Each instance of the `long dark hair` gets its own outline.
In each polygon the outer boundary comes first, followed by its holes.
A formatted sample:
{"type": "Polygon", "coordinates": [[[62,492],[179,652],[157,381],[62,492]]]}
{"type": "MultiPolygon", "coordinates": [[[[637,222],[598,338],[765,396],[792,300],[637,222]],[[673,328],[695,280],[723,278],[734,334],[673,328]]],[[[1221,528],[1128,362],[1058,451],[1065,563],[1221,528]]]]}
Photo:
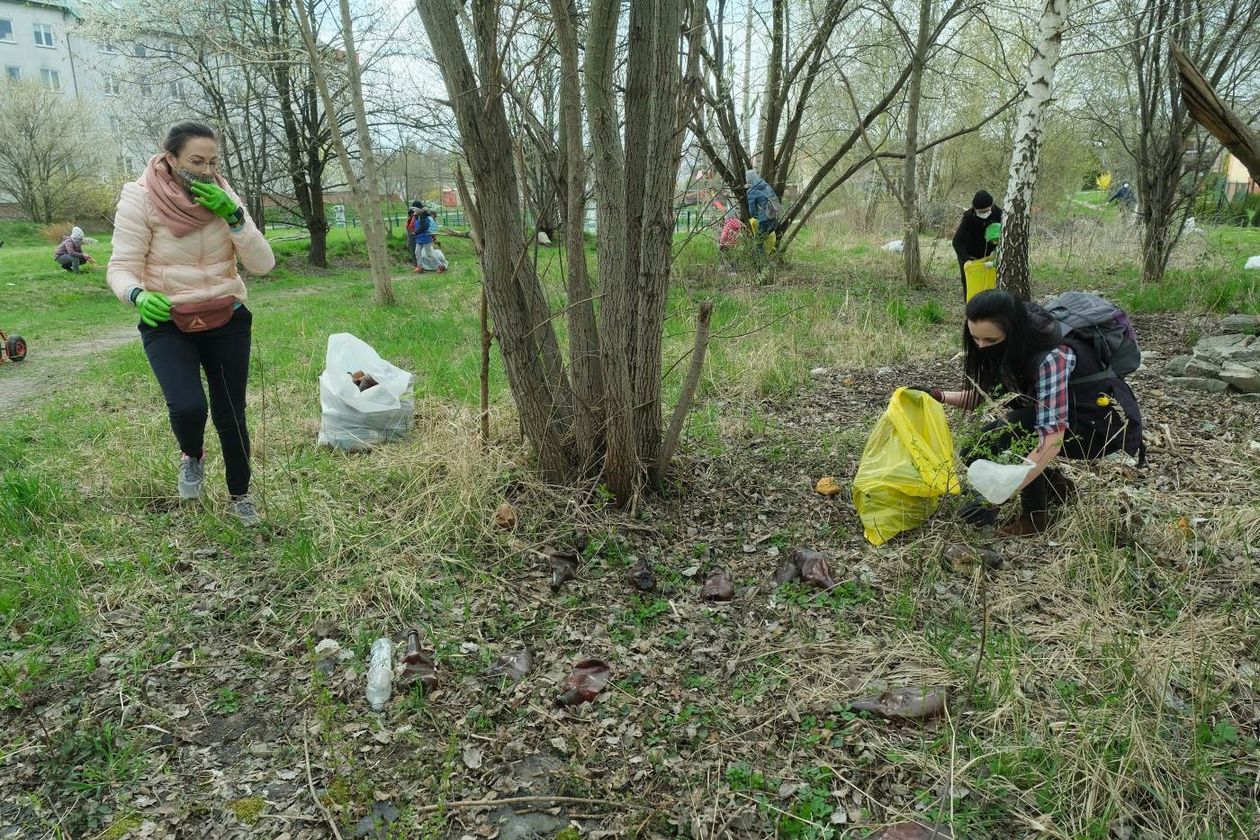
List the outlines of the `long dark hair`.
{"type": "Polygon", "coordinates": [[[972,298],[965,309],[967,322],[989,321],[997,325],[1006,336],[1005,341],[986,349],[979,348],[965,322],[963,329],[963,344],[965,355],[965,371],[969,380],[987,392],[1001,385],[1009,391],[1031,395],[1036,369],[1047,351],[1057,345],[1059,337],[1052,321],[1039,307],[1024,303],[1006,291],[993,289],[981,292],[972,298]]]}
{"type": "Polygon", "coordinates": [[[177,123],[171,127],[163,143],[163,150],[177,157],[189,139],[196,137],[209,138],[218,141],[212,128],[202,123],[190,120],[177,123]]]}

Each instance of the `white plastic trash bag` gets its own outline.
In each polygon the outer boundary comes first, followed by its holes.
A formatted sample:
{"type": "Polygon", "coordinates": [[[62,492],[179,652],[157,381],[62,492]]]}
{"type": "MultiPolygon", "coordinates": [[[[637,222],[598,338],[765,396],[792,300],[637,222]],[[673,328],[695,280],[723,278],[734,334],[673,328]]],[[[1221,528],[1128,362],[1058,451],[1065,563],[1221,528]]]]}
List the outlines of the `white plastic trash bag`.
{"type": "Polygon", "coordinates": [[[360,451],[401,437],[409,432],[414,408],[412,393],[413,375],[382,359],[371,346],[349,333],[339,333],[328,336],[325,368],[320,377],[321,421],[319,444],[343,450],[360,451]],[[350,375],[361,370],[379,383],[361,392],[350,375]]]}
{"type": "Polygon", "coordinates": [[[1260,255],[1249,257],[1245,264],[1245,269],[1251,270],[1254,269],[1260,269],[1260,255]]]}
{"type": "Polygon", "coordinates": [[[1012,497],[1032,469],[1036,467],[1035,463],[1025,458],[1021,464],[1006,465],[983,459],[976,460],[969,466],[967,474],[968,481],[990,504],[1002,504],[1012,497]]]}
{"type": "Polygon", "coordinates": [[[898,239],[887,242],[885,245],[881,246],[881,249],[888,252],[897,253],[902,253],[904,249],[904,245],[903,240],[898,239]]]}

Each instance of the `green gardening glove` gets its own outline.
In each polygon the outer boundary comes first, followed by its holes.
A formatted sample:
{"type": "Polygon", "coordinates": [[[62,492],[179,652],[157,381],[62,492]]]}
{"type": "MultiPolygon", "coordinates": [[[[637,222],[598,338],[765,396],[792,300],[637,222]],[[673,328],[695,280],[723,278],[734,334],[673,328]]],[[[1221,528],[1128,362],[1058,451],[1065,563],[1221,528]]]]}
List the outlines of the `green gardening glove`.
{"type": "Polygon", "coordinates": [[[987,242],[992,243],[998,242],[1001,237],[1002,224],[999,222],[989,223],[985,230],[985,238],[987,242]]]}
{"type": "Polygon", "coordinates": [[[194,181],[189,185],[189,189],[197,203],[219,216],[232,225],[239,224],[242,215],[240,209],[230,195],[223,189],[216,184],[194,181]]]}
{"type": "Polygon", "coordinates": [[[133,301],[140,315],[142,322],[152,327],[169,320],[171,304],[168,298],[160,293],[141,291],[135,297],[133,301]]]}

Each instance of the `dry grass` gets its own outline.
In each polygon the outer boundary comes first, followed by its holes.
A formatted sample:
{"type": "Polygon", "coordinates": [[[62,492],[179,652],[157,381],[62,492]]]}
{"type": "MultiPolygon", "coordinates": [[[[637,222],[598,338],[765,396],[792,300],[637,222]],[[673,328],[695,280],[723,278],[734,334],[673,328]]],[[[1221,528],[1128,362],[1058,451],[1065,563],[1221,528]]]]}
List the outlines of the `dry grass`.
{"type": "MultiPolygon", "coordinates": [[[[264,794],[264,831],[304,836],[323,820],[303,785],[285,787],[309,739],[314,782],[347,835],[381,795],[399,807],[398,836],[459,836],[487,831],[488,808],[422,814],[416,806],[523,793],[611,801],[565,812],[584,827],[641,836],[852,837],[899,818],[943,819],[963,837],[1253,837],[1257,822],[1257,606],[1254,410],[1220,401],[1187,407],[1150,377],[1139,382],[1145,407],[1174,431],[1136,482],[1110,462],[1075,471],[1083,495],[1047,539],[1002,546],[1010,566],[984,578],[947,575],[936,560],[944,543],[975,538],[951,520],[952,500],[925,531],[877,551],[864,544],[850,504],[811,493],[820,474],[851,478],[869,427],[895,383],[951,381],[955,312],[941,325],[913,315],[926,299],[906,297],[904,322],[882,296],[896,279],[877,250],[840,270],[871,273],[868,290],[820,291],[818,270],[802,263],[766,291],[728,289],[703,403],[693,415],[674,493],[642,499],[632,513],[609,510],[596,483],[560,489],[536,481],[506,401],[495,403],[492,448],[480,448],[475,411],[435,397],[420,401],[412,437],[365,456],[316,449],[313,361],[266,369],[253,403],[258,495],[270,525],[258,534],[236,529],[217,500],[193,507],[170,504],[169,430],[138,349],[129,348],[93,367],[72,400],[47,409],[34,430],[0,440],[0,467],[32,484],[31,520],[6,533],[5,590],[23,597],[5,604],[5,728],[0,807],[27,807],[39,824],[90,836],[96,807],[155,815],[153,806],[132,806],[137,789],[171,807],[157,821],[206,838],[245,832],[229,803],[264,794]],[[382,717],[363,702],[362,658],[373,637],[419,626],[438,661],[440,692],[400,691],[382,717]],[[849,701],[885,685],[946,685],[952,697],[944,719],[901,726],[850,711],[849,701]],[[803,544],[828,550],[839,586],[829,594],[764,584],[786,551],[803,544]],[[572,662],[592,654],[613,663],[615,683],[595,704],[558,710],[551,701],[572,662]],[[579,534],[591,539],[578,579],[558,594],[548,592],[544,546],[571,545],[579,534]],[[536,651],[536,670],[517,686],[484,679],[491,658],[522,646],[536,651]],[[102,782],[90,791],[71,785],[42,736],[34,714],[102,782]],[[700,603],[697,584],[712,565],[728,567],[740,591],[730,605],[700,603]],[[651,558],[662,581],[658,595],[632,595],[623,581],[632,556],[651,558]],[[317,629],[358,656],[325,675],[312,665],[317,629]],[[555,761],[541,788],[521,782],[521,761],[555,761]],[[521,513],[515,531],[494,528],[492,513],[506,499],[521,513]],[[249,726],[230,743],[206,735],[229,721],[249,726]]],[[[670,350],[689,344],[682,313],[670,350]]]]}

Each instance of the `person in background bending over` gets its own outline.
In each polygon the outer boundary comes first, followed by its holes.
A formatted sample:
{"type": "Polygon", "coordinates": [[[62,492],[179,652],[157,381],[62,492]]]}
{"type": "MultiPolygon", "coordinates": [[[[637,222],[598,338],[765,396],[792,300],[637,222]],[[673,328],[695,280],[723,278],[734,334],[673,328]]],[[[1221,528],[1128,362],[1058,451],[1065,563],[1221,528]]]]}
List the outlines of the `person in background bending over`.
{"type": "Polygon", "coordinates": [[[124,185],[116,212],[113,251],[107,270],[107,282],[120,299],[137,307],[144,350],[167,403],[170,423],[181,452],[177,486],[181,499],[200,499],[204,482],[204,434],[208,414],[214,421],[224,460],[230,512],[248,527],[259,523],[259,515],[248,494],[251,480],[250,445],[245,413],[253,315],[245,305],[247,290],[237,268],[237,259],[253,274],[269,273],[275,262],[271,246],[246,213],[238,196],[217,172],[220,146],[211,128],[191,121],[172,126],[159,153],[152,157],[138,180],[124,185]],[[209,405],[202,382],[203,370],[209,390],[209,405]]]}
{"type": "Polygon", "coordinates": [[[971,208],[963,214],[952,240],[959,264],[963,297],[965,301],[967,291],[965,262],[989,256],[995,249],[998,242],[986,239],[986,230],[991,224],[1003,222],[1003,210],[995,205],[991,196],[986,190],[980,190],[974,195],[971,208]]]}
{"type": "Polygon", "coordinates": [[[54,259],[64,270],[80,273],[82,264],[94,262],[93,258],[82,250],[82,245],[84,238],[84,231],[79,227],[75,226],[69,235],[59,245],[54,254],[54,259]]]}
{"type": "Polygon", "coordinates": [[[447,271],[447,263],[445,257],[436,247],[436,236],[438,228],[438,219],[436,211],[429,209],[418,211],[416,219],[416,258],[417,264],[414,271],[420,273],[427,271],[433,271],[440,273],[447,271]]]}

